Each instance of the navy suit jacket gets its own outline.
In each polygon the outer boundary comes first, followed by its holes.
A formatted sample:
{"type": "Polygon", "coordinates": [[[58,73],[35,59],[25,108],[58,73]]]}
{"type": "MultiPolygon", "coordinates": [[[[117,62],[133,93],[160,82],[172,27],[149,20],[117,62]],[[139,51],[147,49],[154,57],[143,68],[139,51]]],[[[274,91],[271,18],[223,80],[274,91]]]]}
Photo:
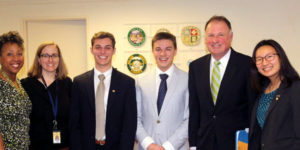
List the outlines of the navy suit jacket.
{"type": "Polygon", "coordinates": [[[249,150],[300,150],[300,81],[293,82],[291,86],[287,87],[287,82],[283,81],[280,86],[278,90],[267,111],[264,123],[263,129],[259,126],[256,118],[256,114],[259,101],[259,97],[257,100],[254,107],[252,112],[250,129],[249,138],[249,150]]]}
{"type": "MultiPolygon", "coordinates": [[[[137,112],[135,88],[135,80],[115,69],[113,69],[112,74],[107,105],[105,129],[106,137],[106,142],[104,146],[104,150],[132,150],[133,148],[135,135],[137,124],[137,112]]],[[[96,125],[95,108],[94,76],[94,71],[92,70],[76,77],[75,78],[73,83],[70,119],[70,141],[72,150],[96,150],[95,139],[95,125],[96,125]]]]}
{"type": "Polygon", "coordinates": [[[255,96],[250,87],[250,68],[251,58],[242,54],[235,52],[232,48],[230,56],[223,78],[221,82],[218,96],[216,101],[216,105],[214,105],[210,89],[210,65],[211,53],[194,61],[190,64],[189,77],[189,91],[190,95],[189,102],[190,109],[189,128],[189,142],[191,147],[195,146],[199,149],[204,150],[235,150],[235,132],[238,130],[244,129],[249,126],[249,120],[255,96]]]}

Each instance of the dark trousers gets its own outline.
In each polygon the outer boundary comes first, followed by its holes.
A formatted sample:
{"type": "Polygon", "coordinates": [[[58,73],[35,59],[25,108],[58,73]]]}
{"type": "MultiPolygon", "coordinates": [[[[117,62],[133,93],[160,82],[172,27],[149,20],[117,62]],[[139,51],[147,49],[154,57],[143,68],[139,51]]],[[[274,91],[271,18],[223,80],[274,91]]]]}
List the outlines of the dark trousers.
{"type": "Polygon", "coordinates": [[[96,150],[104,150],[104,146],[102,146],[98,144],[96,144],[96,150]]]}

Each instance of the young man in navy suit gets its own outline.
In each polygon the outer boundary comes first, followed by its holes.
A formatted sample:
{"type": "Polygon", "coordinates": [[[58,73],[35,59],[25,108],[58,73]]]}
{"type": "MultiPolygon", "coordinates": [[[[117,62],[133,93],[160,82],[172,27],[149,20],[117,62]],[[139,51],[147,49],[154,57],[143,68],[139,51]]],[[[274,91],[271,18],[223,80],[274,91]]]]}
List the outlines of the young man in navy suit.
{"type": "Polygon", "coordinates": [[[95,68],[79,76],[75,77],[72,90],[71,114],[70,121],[70,140],[72,150],[132,150],[133,148],[137,122],[137,113],[135,87],[135,81],[130,77],[118,71],[112,67],[112,57],[115,53],[115,38],[111,33],[105,32],[97,32],[91,40],[92,46],[90,50],[94,57],[95,61],[95,68]]]}
{"type": "Polygon", "coordinates": [[[223,16],[214,16],[205,24],[205,42],[210,54],[204,56],[194,61],[190,64],[189,75],[189,90],[190,94],[189,103],[190,109],[189,132],[189,142],[191,149],[208,150],[235,150],[235,132],[249,127],[249,118],[255,96],[250,87],[250,64],[252,60],[250,57],[237,52],[231,48],[231,43],[233,38],[233,34],[230,22],[223,16]]]}

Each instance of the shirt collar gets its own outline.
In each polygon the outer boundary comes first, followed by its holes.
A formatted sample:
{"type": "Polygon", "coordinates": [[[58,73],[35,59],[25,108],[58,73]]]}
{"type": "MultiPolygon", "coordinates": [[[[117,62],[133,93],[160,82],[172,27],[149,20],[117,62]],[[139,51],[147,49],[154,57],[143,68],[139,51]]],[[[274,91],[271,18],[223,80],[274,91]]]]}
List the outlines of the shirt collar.
{"type": "Polygon", "coordinates": [[[112,72],[112,66],[111,68],[104,72],[103,73],[99,71],[95,68],[94,69],[94,73],[96,77],[97,75],[97,77],[101,74],[103,74],[106,78],[110,76],[111,76],[112,72]]]}
{"type": "Polygon", "coordinates": [[[164,72],[162,71],[156,66],[156,76],[160,77],[158,76],[161,74],[167,74],[169,77],[172,76],[172,75],[174,71],[174,67],[175,69],[174,64],[172,64],[170,68],[164,72]]]}
{"type": "MultiPolygon", "coordinates": [[[[231,47],[228,52],[219,60],[221,64],[219,65],[225,65],[225,67],[228,62],[230,57],[231,51],[231,47]]],[[[216,60],[211,54],[211,64],[213,64],[216,60]]]]}

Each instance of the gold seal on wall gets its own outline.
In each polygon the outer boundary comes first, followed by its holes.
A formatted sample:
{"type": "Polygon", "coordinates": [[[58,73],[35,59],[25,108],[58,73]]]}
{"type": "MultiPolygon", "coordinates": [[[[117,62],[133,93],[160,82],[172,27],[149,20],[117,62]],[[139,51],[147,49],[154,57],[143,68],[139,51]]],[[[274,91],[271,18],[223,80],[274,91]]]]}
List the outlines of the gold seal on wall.
{"type": "Polygon", "coordinates": [[[165,28],[162,28],[158,29],[156,33],[165,32],[169,33],[171,32],[167,29],[165,28]]]}
{"type": "Polygon", "coordinates": [[[199,44],[200,42],[200,32],[199,28],[198,28],[194,26],[187,26],[183,28],[181,34],[181,39],[184,44],[188,46],[194,46],[199,44]]]}
{"type": "Polygon", "coordinates": [[[143,72],[144,72],[144,71],[146,68],[147,64],[146,60],[142,55],[138,54],[134,54],[132,55],[128,58],[127,65],[128,68],[131,73],[135,74],[139,74],[143,72]]]}

